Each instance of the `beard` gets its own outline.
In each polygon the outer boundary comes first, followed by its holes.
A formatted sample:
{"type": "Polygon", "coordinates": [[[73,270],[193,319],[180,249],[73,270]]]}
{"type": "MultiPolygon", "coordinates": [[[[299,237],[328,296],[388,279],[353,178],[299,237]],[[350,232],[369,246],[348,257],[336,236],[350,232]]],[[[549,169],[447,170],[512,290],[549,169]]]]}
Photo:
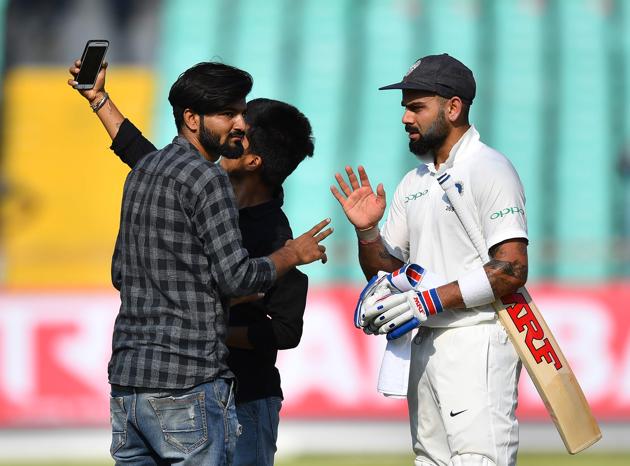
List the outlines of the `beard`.
{"type": "Polygon", "coordinates": [[[241,131],[233,131],[229,133],[225,143],[220,143],[220,136],[210,130],[206,129],[205,125],[202,118],[200,127],[199,140],[200,143],[207,153],[232,159],[236,159],[243,155],[244,149],[240,140],[232,144],[229,142],[232,137],[241,137],[245,134],[241,131]]]}
{"type": "Polygon", "coordinates": [[[442,146],[449,133],[449,128],[444,114],[441,110],[431,126],[423,133],[412,127],[408,126],[404,129],[409,133],[416,133],[420,134],[420,139],[409,142],[409,150],[414,154],[419,157],[434,155],[437,149],[442,146]]]}

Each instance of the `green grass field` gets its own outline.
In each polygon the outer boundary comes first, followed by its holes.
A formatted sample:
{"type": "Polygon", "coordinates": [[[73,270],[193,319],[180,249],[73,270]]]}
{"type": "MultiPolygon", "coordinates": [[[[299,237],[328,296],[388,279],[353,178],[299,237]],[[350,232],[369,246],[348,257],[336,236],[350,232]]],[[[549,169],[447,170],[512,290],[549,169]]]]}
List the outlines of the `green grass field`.
{"type": "MultiPolygon", "coordinates": [[[[387,456],[306,456],[285,461],[277,461],[276,466],[330,466],[334,465],[345,466],[413,466],[413,457],[406,455],[389,455],[387,456]]],[[[567,454],[557,454],[553,455],[543,454],[538,455],[530,454],[519,455],[518,466],[630,466],[630,453],[626,454],[586,455],[571,456],[567,454]]]]}
{"type": "MultiPolygon", "coordinates": [[[[406,455],[313,455],[293,458],[279,459],[275,466],[404,466],[413,466],[412,456],[406,455]]],[[[519,455],[518,466],[630,466],[630,453],[610,454],[584,454],[573,456],[566,454],[525,454],[519,455]]],[[[112,462],[107,461],[95,462],[78,461],[30,462],[6,461],[0,460],[0,466],[112,466],[112,462]]]]}

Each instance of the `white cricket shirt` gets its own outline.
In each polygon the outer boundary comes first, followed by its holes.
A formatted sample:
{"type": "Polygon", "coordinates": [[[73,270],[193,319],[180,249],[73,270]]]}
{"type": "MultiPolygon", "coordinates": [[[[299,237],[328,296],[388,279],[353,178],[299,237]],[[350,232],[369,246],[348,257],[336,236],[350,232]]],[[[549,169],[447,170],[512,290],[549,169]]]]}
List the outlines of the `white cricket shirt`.
{"type": "MultiPolygon", "coordinates": [[[[451,149],[448,160],[436,171],[433,163],[422,164],[405,175],[397,188],[381,233],[385,246],[390,254],[405,262],[416,263],[444,277],[444,283],[455,281],[466,272],[483,265],[482,261],[437,180],[437,176],[448,170],[482,232],[488,249],[505,240],[516,238],[528,238],[527,234],[524,191],[519,177],[511,163],[504,155],[482,143],[476,129],[472,126],[451,149]]],[[[469,309],[448,310],[427,320],[423,325],[431,327],[458,327],[496,319],[491,305],[469,309]]]]}

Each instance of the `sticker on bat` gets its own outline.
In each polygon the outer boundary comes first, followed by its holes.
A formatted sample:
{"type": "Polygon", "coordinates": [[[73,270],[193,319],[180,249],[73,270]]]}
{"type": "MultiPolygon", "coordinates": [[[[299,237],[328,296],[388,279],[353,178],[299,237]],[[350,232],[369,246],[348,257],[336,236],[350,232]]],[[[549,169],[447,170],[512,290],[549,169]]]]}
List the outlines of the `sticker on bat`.
{"type": "Polygon", "coordinates": [[[563,367],[561,362],[555,350],[548,339],[545,336],[542,328],[535,315],[523,295],[519,293],[515,293],[502,298],[502,302],[506,306],[506,310],[517,329],[519,333],[526,332],[525,338],[525,342],[529,350],[536,362],[540,364],[544,360],[548,363],[554,363],[554,367],[559,370],[563,367]],[[534,342],[542,342],[542,345],[537,347],[534,342]]]}

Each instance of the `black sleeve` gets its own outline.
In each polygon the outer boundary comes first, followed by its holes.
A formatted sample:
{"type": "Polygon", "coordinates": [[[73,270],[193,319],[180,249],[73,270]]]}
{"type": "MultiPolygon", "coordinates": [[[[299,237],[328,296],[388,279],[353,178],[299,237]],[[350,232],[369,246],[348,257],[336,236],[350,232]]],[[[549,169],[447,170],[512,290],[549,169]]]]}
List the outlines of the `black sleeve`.
{"type": "Polygon", "coordinates": [[[150,141],[143,136],[139,129],[134,126],[128,119],[125,119],[121,125],[117,134],[113,140],[110,149],[126,164],[132,169],[143,157],[149,153],[153,152],[157,149],[150,141]]]}
{"type": "Polygon", "coordinates": [[[308,284],[308,277],[297,269],[293,269],[277,280],[276,284],[269,290],[264,298],[267,314],[270,318],[250,324],[248,330],[248,338],[255,349],[289,349],[297,346],[302,335],[303,319],[306,303],[308,284]]]}

